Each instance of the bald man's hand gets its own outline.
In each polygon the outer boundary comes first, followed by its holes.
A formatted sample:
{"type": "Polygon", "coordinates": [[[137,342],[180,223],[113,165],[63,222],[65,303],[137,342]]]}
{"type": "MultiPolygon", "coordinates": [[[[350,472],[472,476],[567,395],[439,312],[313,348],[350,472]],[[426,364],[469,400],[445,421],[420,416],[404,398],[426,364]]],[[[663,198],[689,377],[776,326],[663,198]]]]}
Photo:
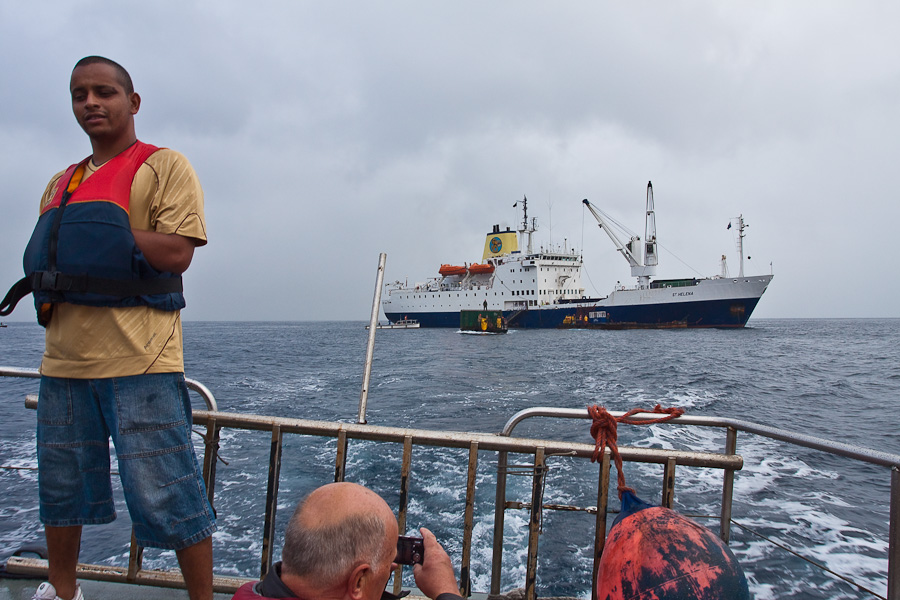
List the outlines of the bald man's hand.
{"type": "Polygon", "coordinates": [[[422,564],[416,564],[413,569],[415,581],[419,590],[429,598],[434,599],[444,593],[459,595],[459,589],[450,558],[436,539],[433,533],[426,528],[419,528],[424,540],[424,559],[422,564]]]}

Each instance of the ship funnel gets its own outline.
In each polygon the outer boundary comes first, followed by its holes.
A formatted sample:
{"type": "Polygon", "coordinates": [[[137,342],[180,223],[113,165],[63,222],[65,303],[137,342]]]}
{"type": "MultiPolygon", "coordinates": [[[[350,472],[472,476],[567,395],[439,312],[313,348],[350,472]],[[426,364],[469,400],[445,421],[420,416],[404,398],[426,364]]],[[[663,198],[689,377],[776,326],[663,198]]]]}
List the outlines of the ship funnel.
{"type": "Polygon", "coordinates": [[[487,235],[482,260],[483,262],[490,258],[502,256],[518,251],[518,237],[516,232],[512,231],[507,227],[506,231],[500,231],[499,226],[495,225],[492,232],[487,235]]]}

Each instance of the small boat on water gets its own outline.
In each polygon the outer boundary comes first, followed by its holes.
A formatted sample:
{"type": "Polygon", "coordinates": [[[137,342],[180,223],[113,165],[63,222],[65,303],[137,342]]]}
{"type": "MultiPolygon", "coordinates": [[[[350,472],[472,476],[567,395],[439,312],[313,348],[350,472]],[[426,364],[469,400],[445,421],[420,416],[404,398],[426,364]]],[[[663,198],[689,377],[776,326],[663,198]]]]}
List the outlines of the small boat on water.
{"type": "Polygon", "coordinates": [[[486,333],[490,334],[507,333],[508,328],[501,311],[487,311],[465,310],[460,312],[460,330],[466,332],[486,333]]]}
{"type": "MultiPolygon", "coordinates": [[[[396,321],[392,321],[385,324],[381,323],[376,325],[376,329],[416,329],[420,328],[420,323],[413,319],[401,319],[396,321]]],[[[366,325],[366,329],[368,330],[370,326],[366,325]]]]}

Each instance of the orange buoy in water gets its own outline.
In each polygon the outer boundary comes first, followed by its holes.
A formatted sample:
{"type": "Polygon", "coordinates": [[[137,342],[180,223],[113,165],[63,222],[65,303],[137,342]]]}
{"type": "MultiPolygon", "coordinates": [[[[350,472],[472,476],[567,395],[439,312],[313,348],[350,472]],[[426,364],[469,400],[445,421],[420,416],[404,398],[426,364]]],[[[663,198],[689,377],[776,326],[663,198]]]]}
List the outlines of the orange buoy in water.
{"type": "Polygon", "coordinates": [[[708,529],[669,509],[644,502],[627,489],[622,494],[622,511],[615,521],[608,535],[596,576],[598,600],[749,600],[750,596],[746,579],[735,557],[721,539],[708,529]]]}

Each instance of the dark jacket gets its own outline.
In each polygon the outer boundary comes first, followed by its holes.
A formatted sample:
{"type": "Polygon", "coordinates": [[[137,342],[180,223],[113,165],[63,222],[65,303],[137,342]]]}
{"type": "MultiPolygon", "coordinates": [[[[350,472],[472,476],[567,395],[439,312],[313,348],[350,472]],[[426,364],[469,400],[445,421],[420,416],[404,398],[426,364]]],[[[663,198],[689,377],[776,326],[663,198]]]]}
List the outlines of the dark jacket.
{"type": "MultiPolygon", "coordinates": [[[[279,560],[268,572],[263,580],[258,582],[249,582],[240,587],[231,600],[260,600],[283,599],[296,599],[295,594],[281,581],[281,568],[282,564],[279,560]]],[[[408,595],[410,591],[403,591],[398,596],[384,590],[381,600],[398,600],[408,595]]],[[[463,600],[462,598],[453,594],[442,594],[435,600],[463,600]]]]}

